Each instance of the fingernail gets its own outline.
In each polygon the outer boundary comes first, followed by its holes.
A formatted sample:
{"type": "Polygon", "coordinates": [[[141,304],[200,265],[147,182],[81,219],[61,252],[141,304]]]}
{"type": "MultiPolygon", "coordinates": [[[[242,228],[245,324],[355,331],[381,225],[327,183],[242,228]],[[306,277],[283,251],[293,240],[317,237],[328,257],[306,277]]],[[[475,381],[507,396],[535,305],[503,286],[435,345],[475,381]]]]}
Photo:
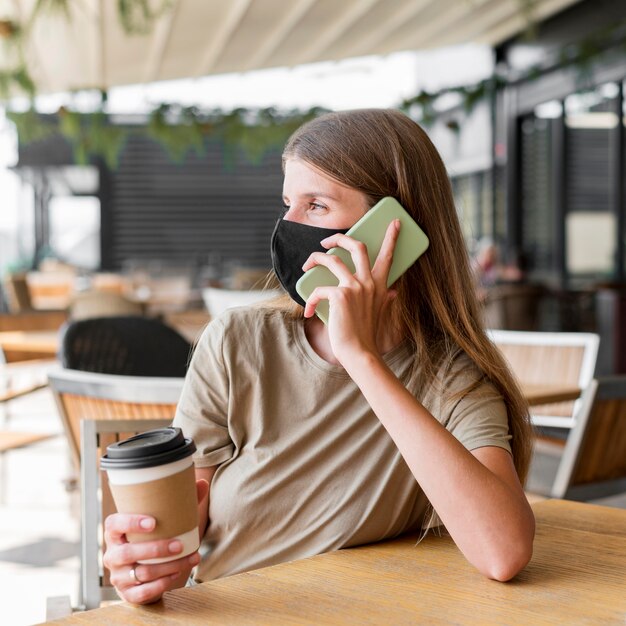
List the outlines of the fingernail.
{"type": "Polygon", "coordinates": [[[399,230],[401,226],[401,223],[399,219],[395,219],[395,226],[396,230],[399,230]]]}
{"type": "Polygon", "coordinates": [[[181,551],[183,546],[181,542],[177,540],[176,540],[169,543],[168,548],[171,553],[177,553],[181,551]]]}
{"type": "Polygon", "coordinates": [[[154,524],[154,519],[150,518],[143,518],[139,523],[140,527],[146,530],[150,530],[154,528],[155,522],[154,524]]]}
{"type": "Polygon", "coordinates": [[[193,553],[189,558],[189,563],[193,566],[197,565],[200,561],[200,555],[197,553],[193,553]]]}

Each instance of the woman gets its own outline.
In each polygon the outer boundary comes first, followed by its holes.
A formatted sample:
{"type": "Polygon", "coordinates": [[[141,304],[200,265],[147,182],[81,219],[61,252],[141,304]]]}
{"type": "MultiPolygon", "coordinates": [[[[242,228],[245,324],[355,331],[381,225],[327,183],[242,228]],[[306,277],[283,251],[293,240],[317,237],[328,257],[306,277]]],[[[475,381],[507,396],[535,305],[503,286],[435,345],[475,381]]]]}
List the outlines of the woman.
{"type": "Polygon", "coordinates": [[[194,353],[175,420],[197,444],[198,514],[206,552],[159,565],[137,565],[138,560],[179,553],[178,542],[126,543],[125,533],[151,529],[155,521],[144,516],[114,515],[107,519],[105,563],[122,598],[135,603],[155,602],[166,590],[184,585],[194,565],[197,582],[345,547],[368,543],[433,525],[434,512],[468,560],[484,575],[504,582],[524,568],[532,553],[534,519],[521,487],[529,463],[529,425],[526,405],[502,358],[481,329],[470,269],[444,165],[424,131],[406,116],[393,110],[358,110],[328,114],[303,125],[290,139],[283,154],[285,211],[272,236],[273,263],[277,276],[294,300],[299,300],[293,285],[305,269],[324,264],[340,279],[339,287],[318,289],[306,303],[282,303],[230,310],[209,324],[194,353]],[[400,224],[391,223],[374,267],[370,270],[364,246],[343,233],[384,196],[395,196],[431,239],[429,249],[389,290],[385,284],[400,224]],[[357,271],[353,276],[337,258],[322,251],[337,246],[350,251],[357,271]],[[313,313],[320,298],[329,300],[330,313],[327,327],[313,313]]]}

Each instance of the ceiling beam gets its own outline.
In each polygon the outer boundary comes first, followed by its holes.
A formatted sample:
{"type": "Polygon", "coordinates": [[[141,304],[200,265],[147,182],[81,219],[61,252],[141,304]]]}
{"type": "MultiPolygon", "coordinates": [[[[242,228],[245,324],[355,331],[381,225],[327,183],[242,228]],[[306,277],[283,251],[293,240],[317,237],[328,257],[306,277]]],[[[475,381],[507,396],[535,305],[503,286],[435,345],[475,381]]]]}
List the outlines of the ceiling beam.
{"type": "Polygon", "coordinates": [[[421,47],[423,41],[429,39],[448,28],[451,22],[464,17],[471,11],[475,10],[476,4],[484,2],[486,0],[475,0],[471,2],[455,0],[439,0],[435,6],[434,14],[430,15],[419,24],[409,24],[397,32],[391,39],[391,43],[387,45],[383,44],[373,52],[380,54],[385,54],[401,50],[415,50],[421,47]]]}
{"type": "Polygon", "coordinates": [[[243,18],[252,0],[230,0],[230,9],[223,19],[220,27],[213,36],[208,48],[203,57],[196,73],[196,76],[202,76],[209,73],[222,53],[229,39],[243,18]]]}
{"type": "Polygon", "coordinates": [[[301,0],[298,2],[293,2],[291,8],[286,10],[282,18],[277,20],[277,24],[271,33],[269,33],[258,49],[255,54],[251,56],[246,65],[246,69],[250,70],[262,67],[265,62],[269,59],[293,28],[318,0],[301,0]]]}
{"type": "Polygon", "coordinates": [[[449,24],[447,28],[420,41],[426,47],[444,47],[456,42],[474,42],[478,34],[505,20],[515,17],[526,18],[520,0],[488,0],[478,9],[470,10],[467,15],[460,18],[454,23],[449,24]]]}
{"type": "MultiPolygon", "coordinates": [[[[485,31],[483,31],[477,39],[477,43],[482,43],[490,45],[496,45],[521,32],[529,25],[526,16],[517,14],[506,21],[496,25],[485,31]]],[[[533,20],[539,22],[578,2],[578,0],[544,0],[543,2],[533,5],[531,16],[533,20]]]]}
{"type": "Polygon", "coordinates": [[[317,37],[290,62],[290,65],[296,65],[314,61],[319,55],[319,51],[327,48],[349,29],[356,21],[370,10],[379,0],[355,0],[346,11],[337,16],[335,23],[324,28],[317,37]]]}
{"type": "MultiPolygon", "coordinates": [[[[37,86],[38,91],[53,90],[54,86],[41,60],[41,56],[38,49],[36,37],[28,37],[26,54],[30,57],[28,65],[30,70],[34,75],[33,77],[37,86]]],[[[23,27],[31,20],[34,10],[34,5],[29,16],[25,14],[20,0],[13,0],[13,5],[16,16],[17,23],[23,27]]]]}
{"type": "Polygon", "coordinates": [[[401,5],[399,9],[392,13],[383,21],[378,24],[376,29],[369,31],[366,36],[352,43],[348,42],[346,46],[340,49],[339,54],[343,57],[359,56],[370,54],[375,47],[391,35],[398,28],[413,18],[418,14],[426,7],[434,1],[432,0],[413,0],[401,5]]]}
{"type": "Polygon", "coordinates": [[[105,25],[104,6],[104,0],[96,0],[96,6],[97,16],[96,29],[97,41],[95,45],[97,46],[96,55],[97,60],[96,75],[96,82],[102,90],[108,89],[107,78],[105,25]]]}
{"type": "Polygon", "coordinates": [[[170,0],[167,12],[159,17],[154,28],[151,45],[147,57],[143,82],[152,82],[157,80],[160,72],[164,57],[171,35],[177,12],[180,5],[180,0],[170,0]]]}

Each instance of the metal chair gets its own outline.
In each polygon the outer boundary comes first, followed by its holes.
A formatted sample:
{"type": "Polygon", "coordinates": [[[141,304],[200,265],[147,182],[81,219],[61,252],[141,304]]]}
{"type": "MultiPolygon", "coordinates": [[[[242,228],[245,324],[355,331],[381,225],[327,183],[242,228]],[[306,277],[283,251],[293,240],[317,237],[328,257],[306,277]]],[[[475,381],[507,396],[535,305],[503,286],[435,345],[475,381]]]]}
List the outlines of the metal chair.
{"type": "Polygon", "coordinates": [[[140,303],[130,300],[121,294],[95,290],[90,290],[75,294],[71,300],[69,308],[70,318],[75,321],[79,320],[106,317],[133,316],[141,316],[143,313],[143,307],[140,303]]]}
{"type": "Polygon", "coordinates": [[[101,547],[98,540],[102,519],[115,510],[105,476],[99,476],[99,451],[113,441],[125,438],[133,434],[171,423],[184,382],[183,378],[142,377],[111,375],[58,368],[49,373],[49,383],[63,423],[74,462],[80,473],[82,511],[81,532],[81,603],[87,609],[97,607],[104,598],[116,598],[107,571],[101,568],[99,557],[101,547]]]}
{"type": "Polygon", "coordinates": [[[81,420],[81,448],[83,459],[81,470],[81,600],[82,608],[87,610],[99,607],[102,601],[119,599],[110,581],[108,571],[101,564],[101,556],[104,546],[101,542],[104,521],[108,515],[116,511],[112,496],[108,485],[107,474],[99,468],[100,458],[108,445],[138,433],[170,425],[172,419],[107,420],[81,420]]]}
{"type": "Polygon", "coordinates": [[[31,445],[53,437],[54,433],[42,433],[18,431],[4,428],[8,424],[10,415],[8,409],[10,402],[30,394],[46,386],[44,373],[43,377],[39,372],[43,366],[49,366],[52,361],[42,361],[7,364],[1,346],[0,348],[0,418],[3,428],[0,432],[0,503],[4,503],[6,490],[7,473],[5,463],[5,454],[10,451],[31,445]],[[27,378],[28,383],[20,382],[20,375],[27,378]]]}
{"type": "MultiPolygon", "coordinates": [[[[534,332],[499,330],[488,330],[489,336],[503,354],[520,383],[530,385],[543,385],[551,383],[558,385],[574,385],[584,390],[593,378],[598,354],[599,338],[597,334],[587,333],[534,332]]],[[[575,423],[575,416],[580,409],[581,399],[571,402],[566,402],[532,407],[531,416],[533,425],[541,427],[572,428],[575,423]]]]}
{"type": "Polygon", "coordinates": [[[568,436],[551,492],[551,497],[575,500],[588,500],[626,492],[626,375],[593,380],[584,393],[580,410],[577,414],[575,424],[568,436]]]}
{"type": "Polygon", "coordinates": [[[185,375],[191,351],[191,344],[177,332],[158,320],[139,316],[123,316],[121,317],[104,317],[80,320],[68,323],[62,331],[60,356],[62,365],[66,368],[85,371],[132,376],[181,377],[185,375]]]}
{"type": "Polygon", "coordinates": [[[74,463],[77,469],[81,466],[80,443],[80,421],[87,419],[96,420],[173,418],[176,407],[183,385],[184,379],[171,377],[147,377],[112,375],[57,368],[49,371],[48,379],[65,431],[74,463]]]}

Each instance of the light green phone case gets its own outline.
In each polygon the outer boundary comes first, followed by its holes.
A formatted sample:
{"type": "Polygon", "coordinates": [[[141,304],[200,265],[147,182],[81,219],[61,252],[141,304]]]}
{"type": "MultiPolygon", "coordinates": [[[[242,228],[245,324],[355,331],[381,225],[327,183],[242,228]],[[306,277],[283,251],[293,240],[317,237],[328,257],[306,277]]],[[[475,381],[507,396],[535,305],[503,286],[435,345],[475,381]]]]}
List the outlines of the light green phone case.
{"type": "MultiPolygon", "coordinates": [[[[385,197],[367,212],[346,234],[366,244],[371,268],[381,248],[388,225],[395,219],[400,219],[401,226],[388,279],[387,286],[391,286],[428,248],[429,240],[423,231],[401,205],[393,197],[385,197]]],[[[338,285],[338,279],[326,267],[316,266],[305,273],[297,282],[296,289],[300,296],[306,301],[316,287],[338,285]]],[[[339,256],[353,274],[355,270],[350,253],[342,248],[333,248],[326,253],[339,256]]],[[[316,314],[325,324],[328,320],[329,306],[327,300],[322,300],[316,308],[316,314]]]]}

